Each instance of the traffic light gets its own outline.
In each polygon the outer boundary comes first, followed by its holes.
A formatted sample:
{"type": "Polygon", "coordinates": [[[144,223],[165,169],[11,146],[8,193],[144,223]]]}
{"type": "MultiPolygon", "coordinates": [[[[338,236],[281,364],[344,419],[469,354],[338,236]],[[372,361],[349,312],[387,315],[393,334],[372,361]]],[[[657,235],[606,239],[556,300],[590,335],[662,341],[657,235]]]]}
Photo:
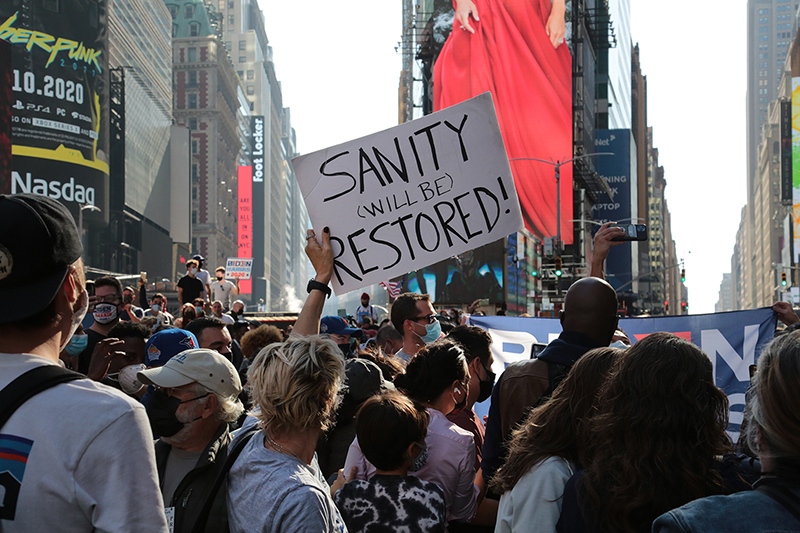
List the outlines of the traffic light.
{"type": "Polygon", "coordinates": [[[681,282],[685,282],[686,278],[685,271],[685,269],[681,269],[681,282]]]}
{"type": "Polygon", "coordinates": [[[665,311],[668,311],[669,309],[669,301],[666,301],[665,299],[664,304],[665,311]]]}
{"type": "Polygon", "coordinates": [[[562,268],[562,261],[561,257],[556,257],[555,260],[555,272],[554,272],[557,277],[561,277],[563,273],[562,268]]]}
{"type": "Polygon", "coordinates": [[[536,277],[538,276],[538,271],[534,266],[531,271],[531,276],[536,277]]]}
{"type": "Polygon", "coordinates": [[[785,287],[786,285],[787,287],[787,277],[786,272],[782,272],[781,275],[781,285],[785,287]]]}
{"type": "Polygon", "coordinates": [[[687,303],[686,302],[682,302],[681,305],[683,311],[686,311],[688,307],[687,303]]]}

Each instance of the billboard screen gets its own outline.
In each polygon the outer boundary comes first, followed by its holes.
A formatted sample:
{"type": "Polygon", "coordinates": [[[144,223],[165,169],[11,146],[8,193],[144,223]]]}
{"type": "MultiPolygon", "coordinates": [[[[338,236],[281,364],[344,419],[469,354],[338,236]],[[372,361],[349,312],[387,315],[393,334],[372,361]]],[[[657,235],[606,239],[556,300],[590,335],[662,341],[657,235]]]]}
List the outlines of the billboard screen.
{"type": "Polygon", "coordinates": [[[24,9],[17,10],[18,2],[0,2],[0,39],[12,44],[12,159],[11,180],[0,192],[42,194],[61,201],[76,215],[82,204],[99,206],[102,211],[100,215],[91,210],[85,213],[85,221],[108,217],[108,86],[106,31],[106,1],[100,0],[91,2],[24,2],[24,9]]]}
{"type": "MultiPolygon", "coordinates": [[[[253,257],[253,243],[252,190],[253,174],[251,166],[239,166],[237,179],[238,189],[238,257],[243,258],[249,258],[253,257]]],[[[239,281],[239,290],[240,294],[251,294],[252,290],[251,279],[239,281]]]]}
{"type": "MultiPolygon", "coordinates": [[[[593,217],[597,222],[615,221],[621,224],[638,223],[632,211],[631,158],[631,139],[630,130],[624,129],[595,130],[595,152],[613,152],[615,156],[597,157],[595,164],[596,170],[603,177],[612,193],[611,199],[601,194],[601,200],[592,206],[593,217]]],[[[611,248],[606,263],[606,278],[615,289],[631,281],[633,272],[632,259],[633,244],[624,244],[611,248]]]]}
{"type": "MultiPolygon", "coordinates": [[[[434,110],[438,111],[488,91],[492,93],[500,126],[521,206],[526,228],[541,239],[557,235],[557,190],[553,162],[572,160],[572,57],[564,39],[565,23],[564,14],[550,16],[551,2],[530,1],[526,2],[502,2],[499,9],[488,9],[488,4],[481,4],[480,21],[469,16],[469,24],[462,25],[454,18],[453,28],[435,62],[434,75],[434,110]]],[[[572,164],[568,163],[560,168],[561,238],[565,244],[572,244],[573,195],[572,164]]]]}
{"type": "Polygon", "coordinates": [[[792,256],[794,264],[800,262],[800,77],[794,77],[792,81],[792,206],[793,250],[792,256]]]}
{"type": "Polygon", "coordinates": [[[781,198],[784,205],[790,205],[793,197],[792,154],[792,110],[793,104],[787,101],[780,103],[780,124],[781,146],[781,198]]]}

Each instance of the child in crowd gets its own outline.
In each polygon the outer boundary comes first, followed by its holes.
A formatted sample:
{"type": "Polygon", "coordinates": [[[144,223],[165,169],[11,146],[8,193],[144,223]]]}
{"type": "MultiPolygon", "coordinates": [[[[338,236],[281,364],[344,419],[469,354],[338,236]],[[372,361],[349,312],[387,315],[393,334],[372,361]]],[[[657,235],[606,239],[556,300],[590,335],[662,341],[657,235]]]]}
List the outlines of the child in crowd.
{"type": "Polygon", "coordinates": [[[356,434],[365,458],[377,468],[375,475],[367,481],[361,480],[350,481],[335,494],[334,498],[350,533],[399,530],[423,533],[446,531],[446,507],[444,493],[438,485],[406,474],[427,457],[427,449],[425,444],[429,415],[426,408],[396,391],[389,391],[366,400],[359,411],[356,424],[356,434]]]}

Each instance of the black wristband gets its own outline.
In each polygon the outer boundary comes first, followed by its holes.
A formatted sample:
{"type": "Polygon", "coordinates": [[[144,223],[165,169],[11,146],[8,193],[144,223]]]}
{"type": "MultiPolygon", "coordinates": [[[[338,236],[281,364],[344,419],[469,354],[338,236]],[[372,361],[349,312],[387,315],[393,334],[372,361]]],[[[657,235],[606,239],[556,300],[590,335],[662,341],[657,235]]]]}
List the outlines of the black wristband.
{"type": "Polygon", "coordinates": [[[329,298],[332,292],[331,288],[327,285],[317,281],[311,278],[308,283],[307,288],[307,292],[310,294],[312,290],[318,290],[326,294],[326,297],[329,298]]]}

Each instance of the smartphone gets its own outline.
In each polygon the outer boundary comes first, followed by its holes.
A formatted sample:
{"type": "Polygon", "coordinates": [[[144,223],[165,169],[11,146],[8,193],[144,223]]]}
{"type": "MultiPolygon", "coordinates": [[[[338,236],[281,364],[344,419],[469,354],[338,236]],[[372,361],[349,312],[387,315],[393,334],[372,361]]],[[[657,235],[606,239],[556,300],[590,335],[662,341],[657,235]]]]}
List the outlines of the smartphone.
{"type": "Polygon", "coordinates": [[[647,226],[644,224],[629,224],[627,225],[615,225],[611,227],[620,227],[624,229],[626,233],[622,236],[612,238],[612,241],[647,241],[647,226]]]}
{"type": "Polygon", "coordinates": [[[94,281],[90,280],[86,280],[86,288],[87,292],[90,297],[95,295],[95,288],[94,281]]]}

